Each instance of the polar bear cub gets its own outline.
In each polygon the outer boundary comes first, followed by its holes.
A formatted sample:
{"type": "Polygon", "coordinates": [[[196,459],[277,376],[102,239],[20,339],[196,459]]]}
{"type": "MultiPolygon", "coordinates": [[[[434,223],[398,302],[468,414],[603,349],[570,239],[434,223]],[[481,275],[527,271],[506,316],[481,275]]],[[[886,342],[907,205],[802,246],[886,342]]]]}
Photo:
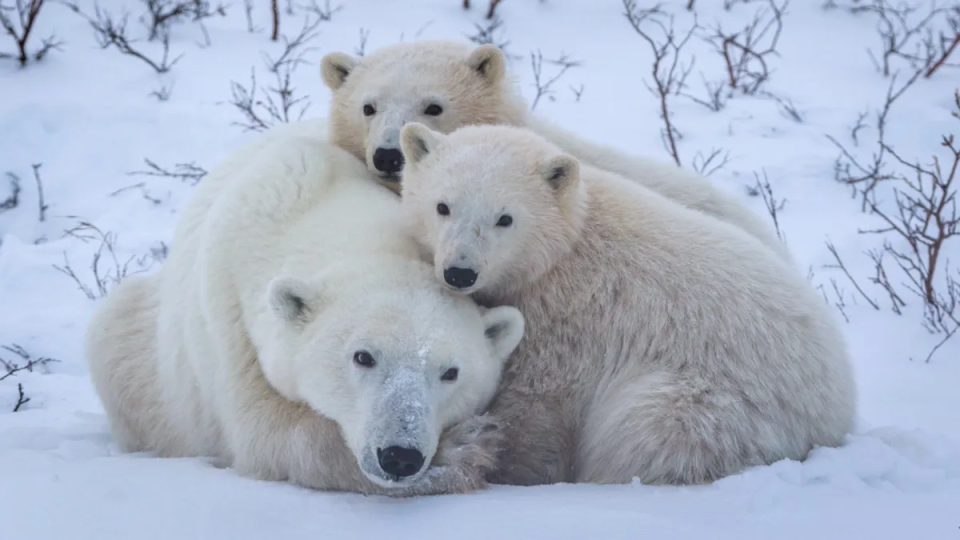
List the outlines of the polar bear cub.
{"type": "Polygon", "coordinates": [[[424,40],[386,46],[361,57],[335,51],[323,57],[321,68],[323,79],[332,92],[329,125],[330,141],[367,162],[370,171],[378,176],[383,184],[399,193],[404,160],[399,144],[400,129],[408,122],[418,122],[445,134],[467,125],[496,124],[527,127],[586,164],[614,172],[638,183],[680,204],[700,211],[743,229],[787,260],[791,260],[790,253],[768,224],[731,195],[717,188],[701,175],[666,162],[634,156],[611,147],[593,143],[531,112],[519,91],[515,78],[507,71],[505,55],[498,47],[488,44],[477,47],[461,42],[424,40]]]}
{"type": "Polygon", "coordinates": [[[217,198],[201,202],[211,207],[186,246],[173,245],[174,253],[157,275],[128,279],[105,298],[87,331],[87,360],[119,446],[128,451],[154,451],[163,456],[215,456],[248,477],[289,481],[313,488],[404,495],[465,492],[484,486],[484,473],[494,466],[500,436],[495,420],[480,414],[496,391],[503,364],[523,337],[524,319],[515,307],[481,308],[468,298],[444,290],[432,277],[431,266],[419,260],[417,247],[402,233],[400,207],[396,197],[376,184],[359,160],[319,138],[291,134],[223,163],[233,177],[217,198]]]}
{"type": "Polygon", "coordinates": [[[501,388],[489,411],[506,425],[505,448],[493,482],[524,485],[560,482],[625,483],[636,477],[646,483],[705,483],[753,466],[785,459],[803,459],[814,446],[839,446],[854,425],[856,394],[844,339],[830,311],[797,271],[752,236],[731,225],[682,206],[632,181],[585,165],[536,134],[520,128],[500,126],[465,127],[446,135],[412,122],[399,133],[405,164],[402,199],[411,230],[435,265],[435,279],[452,289],[472,294],[485,305],[516,305],[526,317],[526,335],[506,370],[501,388]]]}

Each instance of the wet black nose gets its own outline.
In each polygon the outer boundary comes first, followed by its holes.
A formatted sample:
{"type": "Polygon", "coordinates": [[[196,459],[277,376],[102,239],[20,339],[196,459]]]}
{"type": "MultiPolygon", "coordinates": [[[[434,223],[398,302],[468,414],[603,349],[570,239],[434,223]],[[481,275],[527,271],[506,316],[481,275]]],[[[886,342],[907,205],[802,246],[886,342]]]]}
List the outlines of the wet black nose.
{"type": "Polygon", "coordinates": [[[378,171],[388,174],[394,174],[398,173],[402,170],[404,163],[404,159],[401,151],[397,149],[385,148],[377,148],[373,156],[373,164],[378,171]]]}
{"type": "Polygon", "coordinates": [[[449,285],[460,289],[470,287],[476,282],[478,275],[474,270],[468,268],[452,267],[444,269],[444,279],[449,285]]]}
{"type": "Polygon", "coordinates": [[[409,477],[420,471],[424,463],[425,458],[421,452],[415,449],[396,446],[391,446],[384,449],[377,449],[377,455],[380,467],[387,474],[401,478],[409,477]]]}

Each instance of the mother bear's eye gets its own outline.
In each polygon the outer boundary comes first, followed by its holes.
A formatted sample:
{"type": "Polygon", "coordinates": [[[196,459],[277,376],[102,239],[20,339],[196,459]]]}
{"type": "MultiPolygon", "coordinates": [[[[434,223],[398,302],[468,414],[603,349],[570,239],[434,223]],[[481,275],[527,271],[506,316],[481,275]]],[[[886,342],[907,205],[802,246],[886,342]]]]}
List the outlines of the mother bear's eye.
{"type": "Polygon", "coordinates": [[[367,368],[371,368],[376,365],[376,361],[370,353],[366,351],[358,351],[354,353],[353,360],[356,365],[367,368]]]}
{"type": "Polygon", "coordinates": [[[448,206],[444,203],[439,203],[436,208],[437,209],[437,213],[442,216],[447,216],[450,214],[450,210],[448,206]]]}
{"type": "Polygon", "coordinates": [[[369,104],[365,104],[364,106],[363,104],[363,112],[365,116],[371,116],[375,114],[376,110],[373,106],[369,104]]]}
{"type": "Polygon", "coordinates": [[[443,109],[440,105],[432,104],[427,106],[424,112],[424,114],[431,116],[438,116],[443,113],[443,109]]]}
{"type": "Polygon", "coordinates": [[[504,214],[497,220],[496,226],[501,227],[509,227],[513,222],[513,217],[508,214],[504,214]]]}
{"type": "Polygon", "coordinates": [[[441,377],[441,381],[450,382],[456,381],[458,377],[459,372],[458,368],[450,368],[444,372],[441,377]]]}

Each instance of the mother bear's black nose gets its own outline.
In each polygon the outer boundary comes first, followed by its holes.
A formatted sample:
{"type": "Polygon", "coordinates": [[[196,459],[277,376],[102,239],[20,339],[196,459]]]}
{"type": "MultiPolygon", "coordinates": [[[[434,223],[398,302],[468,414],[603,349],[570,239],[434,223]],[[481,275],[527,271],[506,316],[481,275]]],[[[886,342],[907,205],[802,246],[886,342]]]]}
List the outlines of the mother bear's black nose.
{"type": "Polygon", "coordinates": [[[474,270],[467,268],[453,267],[449,267],[444,270],[444,279],[449,285],[460,289],[470,287],[476,282],[478,275],[474,270]]]}
{"type": "Polygon", "coordinates": [[[377,449],[377,455],[380,467],[387,474],[401,478],[409,477],[420,471],[424,463],[425,459],[422,453],[415,449],[396,446],[391,446],[384,449],[377,449]]]}
{"type": "Polygon", "coordinates": [[[373,163],[375,168],[379,171],[388,174],[394,174],[398,173],[402,170],[404,163],[404,158],[402,153],[399,149],[387,148],[377,148],[373,156],[373,163]]]}

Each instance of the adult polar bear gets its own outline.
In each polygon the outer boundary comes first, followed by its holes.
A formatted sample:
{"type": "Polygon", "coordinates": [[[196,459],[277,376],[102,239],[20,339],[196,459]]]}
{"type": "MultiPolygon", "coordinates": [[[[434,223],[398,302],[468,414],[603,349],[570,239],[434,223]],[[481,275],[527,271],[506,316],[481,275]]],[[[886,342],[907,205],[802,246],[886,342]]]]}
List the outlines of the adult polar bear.
{"type": "Polygon", "coordinates": [[[322,60],[321,72],[325,83],[333,92],[329,121],[330,141],[366,161],[370,170],[381,177],[384,184],[398,192],[403,160],[399,145],[399,132],[405,123],[416,121],[443,133],[449,133],[462,126],[480,124],[501,124],[525,127],[539,134],[585,163],[617,173],[685,206],[693,208],[743,229],[789,261],[789,252],[767,224],[733,197],[716,188],[702,176],[669,163],[632,156],[609,147],[592,143],[532,113],[517,89],[514,78],[507,73],[504,53],[494,45],[471,46],[457,41],[416,41],[384,47],[360,58],[341,52],[328,53],[322,60]]]}
{"type": "Polygon", "coordinates": [[[483,473],[494,466],[499,434],[490,418],[478,414],[496,391],[502,364],[522,338],[523,318],[514,307],[483,310],[469,300],[446,292],[433,281],[431,266],[420,261],[414,244],[400,233],[399,201],[372,180],[361,161],[298,127],[272,133],[224,161],[209,177],[213,180],[188,207],[192,230],[181,227],[170,256],[157,275],[129,278],[107,296],[88,328],[86,358],[119,445],[127,451],[152,450],[163,456],[216,456],[244,475],[324,489],[402,495],[465,492],[484,486],[483,473]]]}
{"type": "Polygon", "coordinates": [[[510,363],[490,411],[506,426],[505,449],[493,478],[494,483],[533,484],[564,482],[623,483],[637,476],[645,483],[702,483],[781,459],[803,459],[813,446],[839,446],[855,424],[856,392],[844,339],[831,312],[798,271],[740,229],[684,207],[620,176],[586,166],[529,130],[503,126],[466,126],[446,136],[413,122],[402,129],[399,139],[406,159],[402,198],[409,226],[434,261],[436,279],[492,305],[517,305],[526,318],[526,336],[510,363]]]}

